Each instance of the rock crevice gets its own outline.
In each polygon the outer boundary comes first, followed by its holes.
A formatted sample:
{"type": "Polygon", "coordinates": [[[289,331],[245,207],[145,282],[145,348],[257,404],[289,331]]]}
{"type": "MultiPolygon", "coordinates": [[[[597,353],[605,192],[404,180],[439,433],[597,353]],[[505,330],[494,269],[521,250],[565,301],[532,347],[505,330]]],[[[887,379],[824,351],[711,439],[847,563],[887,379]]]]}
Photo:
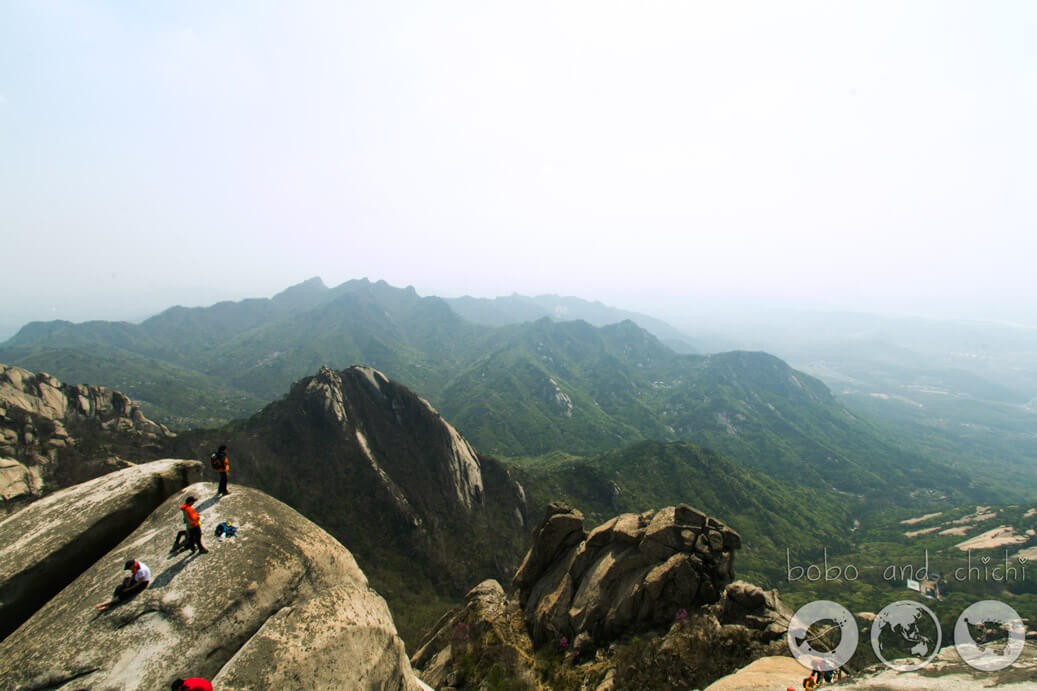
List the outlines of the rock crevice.
{"type": "Polygon", "coordinates": [[[0,523],[0,641],[91,565],[119,543],[173,493],[201,478],[201,464],[196,461],[167,459],[131,467],[52,494],[30,505],[0,523]]]}
{"type": "Polygon", "coordinates": [[[170,555],[168,549],[180,524],[179,505],[188,493],[201,498],[214,495],[214,484],[191,484],[159,505],[122,542],[81,573],[0,644],[0,663],[6,682],[17,688],[47,688],[73,681],[89,688],[151,689],[168,687],[170,680],[187,672],[212,679],[224,691],[265,688],[336,688],[417,690],[422,687],[411,669],[385,601],[371,589],[351,554],[327,533],[285,505],[257,491],[239,486],[229,497],[201,504],[203,533],[210,536],[215,524],[230,519],[240,529],[234,538],[218,541],[208,536],[209,555],[170,555]],[[152,585],[129,601],[99,615],[91,606],[106,599],[123,575],[122,563],[132,557],[152,568],[152,585]]]}

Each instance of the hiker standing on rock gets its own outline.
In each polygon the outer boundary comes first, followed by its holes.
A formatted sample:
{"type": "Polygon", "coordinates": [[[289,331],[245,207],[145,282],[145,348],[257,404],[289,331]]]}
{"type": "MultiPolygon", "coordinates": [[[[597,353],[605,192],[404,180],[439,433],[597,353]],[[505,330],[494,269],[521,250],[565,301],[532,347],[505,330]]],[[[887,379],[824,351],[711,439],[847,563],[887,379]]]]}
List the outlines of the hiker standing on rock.
{"type": "Polygon", "coordinates": [[[196,497],[188,496],[180,507],[184,517],[184,521],[188,532],[187,546],[193,554],[197,549],[202,555],[209,552],[202,544],[201,535],[200,516],[192,506],[196,501],[196,497]]]}
{"type": "Polygon", "coordinates": [[[219,473],[220,477],[218,493],[221,497],[229,494],[227,487],[228,478],[229,460],[226,453],[226,445],[221,445],[216,452],[212,453],[210,457],[210,463],[213,469],[219,473]]]}
{"type": "Polygon", "coordinates": [[[131,572],[130,576],[126,577],[121,585],[116,588],[114,594],[114,599],[95,606],[98,610],[103,611],[135,596],[149,585],[151,578],[151,570],[143,563],[132,559],[125,562],[124,569],[131,572]]]}

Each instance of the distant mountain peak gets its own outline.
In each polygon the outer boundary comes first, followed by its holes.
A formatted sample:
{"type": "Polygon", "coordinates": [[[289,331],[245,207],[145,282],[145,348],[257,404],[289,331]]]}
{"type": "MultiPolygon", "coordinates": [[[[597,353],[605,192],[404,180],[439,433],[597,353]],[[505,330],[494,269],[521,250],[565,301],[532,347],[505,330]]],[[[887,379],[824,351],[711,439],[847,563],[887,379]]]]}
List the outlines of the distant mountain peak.
{"type": "Polygon", "coordinates": [[[311,296],[321,294],[329,290],[326,285],[320,277],[312,277],[298,284],[291,286],[277,294],[271,299],[275,301],[283,301],[287,299],[292,299],[303,296],[311,296]]]}

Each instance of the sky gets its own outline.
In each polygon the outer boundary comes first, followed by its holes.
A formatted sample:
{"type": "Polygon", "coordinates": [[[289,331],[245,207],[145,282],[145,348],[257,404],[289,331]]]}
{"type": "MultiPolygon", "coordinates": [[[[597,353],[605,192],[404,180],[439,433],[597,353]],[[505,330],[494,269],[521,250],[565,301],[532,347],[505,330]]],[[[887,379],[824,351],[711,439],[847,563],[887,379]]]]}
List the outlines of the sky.
{"type": "Polygon", "coordinates": [[[1015,309],[1035,316],[1037,237],[1037,4],[1026,2],[493,2],[258,2],[96,3],[55,0],[7,0],[0,5],[0,244],[5,258],[0,333],[34,319],[140,319],[168,307],[268,295],[315,275],[330,285],[364,276],[442,296],[562,293],[668,316],[692,306],[743,300],[847,309],[955,313],[1011,319],[1015,309]]]}

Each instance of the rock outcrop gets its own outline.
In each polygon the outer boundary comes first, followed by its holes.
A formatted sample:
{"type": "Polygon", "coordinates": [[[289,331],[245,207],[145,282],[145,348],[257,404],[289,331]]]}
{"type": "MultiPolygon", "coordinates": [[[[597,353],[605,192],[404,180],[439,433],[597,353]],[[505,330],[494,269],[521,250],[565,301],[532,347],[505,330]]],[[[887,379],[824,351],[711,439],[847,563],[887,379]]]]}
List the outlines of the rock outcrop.
{"type": "Polygon", "coordinates": [[[678,610],[715,603],[733,576],[733,553],[741,544],[740,536],[724,524],[688,506],[667,507],[656,512],[620,515],[585,534],[582,514],[566,505],[552,504],[533,535],[533,545],[513,581],[535,645],[563,637],[588,650],[628,633],[671,623],[678,610]]]}
{"type": "Polygon", "coordinates": [[[39,466],[35,465],[28,466],[12,458],[0,458],[0,502],[4,503],[32,497],[41,493],[44,485],[39,466]]]}
{"type": "Polygon", "coordinates": [[[287,506],[256,490],[236,488],[231,495],[217,501],[213,484],[193,484],[167,500],[113,550],[101,557],[0,644],[0,662],[6,686],[17,689],[166,689],[174,677],[199,676],[215,680],[219,689],[297,688],[422,689],[414,676],[384,600],[372,590],[350,553],[331,536],[287,506]],[[198,506],[209,554],[170,556],[169,548],[180,523],[179,505],[188,493],[205,499],[198,506]],[[131,557],[150,566],[153,576],[150,587],[130,600],[100,614],[92,606],[107,599],[124,574],[122,564],[131,557]],[[218,541],[211,537],[214,525],[228,519],[240,528],[236,537],[218,541]]]}
{"type": "Polygon", "coordinates": [[[109,472],[124,461],[155,457],[161,451],[163,442],[174,436],[167,428],[146,418],[138,405],[123,394],[105,387],[66,384],[46,373],[35,374],[21,368],[0,364],[0,506],[38,496],[47,488],[58,488],[109,472]]]}
{"type": "Polygon", "coordinates": [[[564,393],[555,379],[549,376],[541,387],[540,396],[558,416],[562,417],[571,418],[573,414],[573,403],[571,397],[564,393]]]}
{"type": "Polygon", "coordinates": [[[461,685],[466,679],[485,679],[495,672],[502,673],[515,684],[524,682],[530,686],[535,686],[533,651],[532,643],[526,631],[521,611],[515,601],[508,599],[499,583],[493,579],[481,583],[469,592],[462,606],[444,616],[436,625],[411,660],[413,667],[422,670],[422,680],[436,689],[461,685]]]}
{"type": "Polygon", "coordinates": [[[641,514],[621,514],[586,534],[581,513],[562,503],[552,503],[534,531],[532,545],[516,575],[508,597],[496,581],[486,581],[470,592],[463,606],[440,619],[411,661],[433,688],[472,688],[496,678],[512,679],[512,688],[538,689],[556,686],[608,690],[636,688],[700,688],[761,656],[788,654],[783,639],[793,612],[783,605],[775,593],[733,578],[733,552],[740,547],[740,536],[720,522],[684,505],[641,514]]]}
{"type": "Polygon", "coordinates": [[[8,635],[46,602],[74,580],[77,575],[118,544],[173,493],[201,478],[201,464],[196,461],[166,459],[131,467],[54,493],[26,507],[0,522],[0,640],[8,635]]]}
{"type": "Polygon", "coordinates": [[[420,590],[457,600],[482,578],[510,576],[527,533],[525,495],[500,462],[480,454],[422,398],[370,367],[356,366],[338,372],[324,367],[314,376],[297,382],[287,396],[273,403],[242,425],[201,440],[191,451],[202,455],[217,444],[227,444],[232,461],[232,480],[264,490],[319,523],[351,549],[375,584],[383,588],[395,612],[402,612],[401,629],[416,639],[427,622],[407,630],[407,622],[422,608],[422,616],[435,617],[420,590]]]}

